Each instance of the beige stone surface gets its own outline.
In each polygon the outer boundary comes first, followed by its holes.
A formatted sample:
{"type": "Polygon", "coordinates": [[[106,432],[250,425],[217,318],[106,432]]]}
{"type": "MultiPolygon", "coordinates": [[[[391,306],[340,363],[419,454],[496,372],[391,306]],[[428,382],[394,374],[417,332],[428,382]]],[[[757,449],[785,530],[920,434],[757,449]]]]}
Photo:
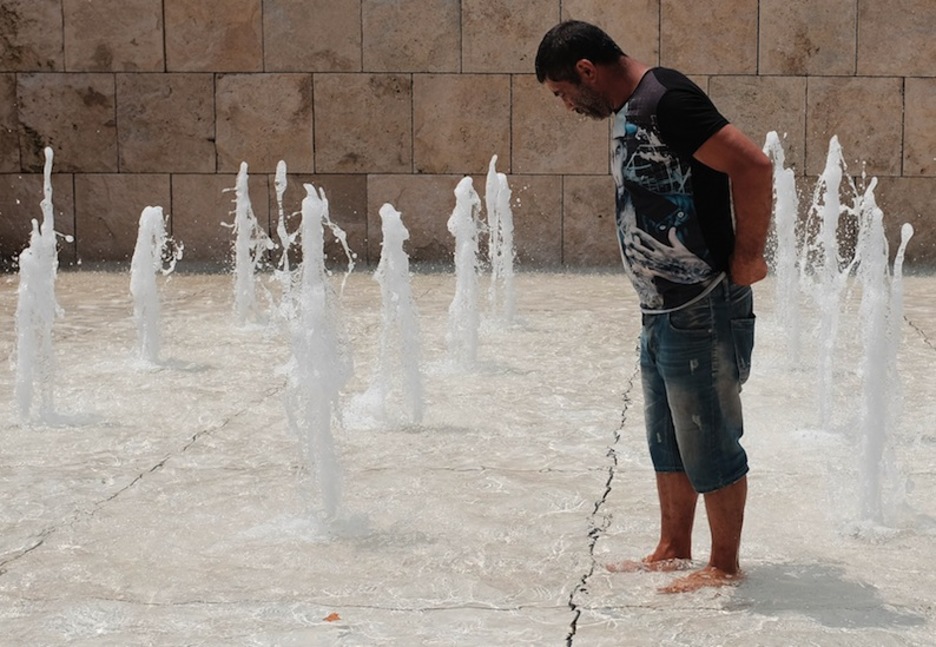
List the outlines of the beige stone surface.
{"type": "Polygon", "coordinates": [[[590,120],[568,111],[560,100],[551,94],[547,88],[537,82],[535,74],[513,76],[512,127],[512,143],[513,151],[511,168],[514,173],[601,174],[609,171],[609,122],[590,120]]]}
{"type": "Polygon", "coordinates": [[[857,5],[854,1],[844,2],[840,0],[763,0],[760,4],[760,26],[759,69],[761,74],[806,75],[850,75],[855,73],[855,61],[857,5]]]}
{"type": "Polygon", "coordinates": [[[68,71],[139,71],[156,72],[164,70],[162,8],[161,0],[63,0],[65,65],[68,71]]]}
{"type": "Polygon", "coordinates": [[[194,2],[187,0],[164,0],[166,63],[168,71],[184,71],[247,72],[263,70],[263,37],[261,0],[201,0],[194,2]]]}
{"type": "Polygon", "coordinates": [[[627,55],[650,65],[657,65],[659,57],[660,0],[564,0],[561,4],[562,20],[576,19],[592,23],[600,27],[612,37],[627,55]]]}
{"type": "MultiPolygon", "coordinates": [[[[328,201],[330,219],[346,233],[349,248],[356,255],[355,264],[360,266],[376,260],[368,258],[367,239],[367,175],[308,175],[287,173],[287,188],[283,195],[283,210],[287,232],[295,232],[301,225],[301,212],[302,202],[307,195],[304,184],[310,184],[317,190],[323,190],[328,201]]],[[[342,246],[332,234],[326,233],[324,247],[329,268],[346,268],[347,258],[342,246]]],[[[268,180],[269,188],[269,207],[271,230],[275,242],[280,245],[277,229],[280,217],[275,185],[275,176],[270,176],[268,180]]],[[[296,240],[296,249],[290,248],[290,265],[302,260],[301,241],[296,240]]],[[[281,247],[272,253],[273,262],[279,263],[281,256],[281,247]]]]}
{"type": "Polygon", "coordinates": [[[554,176],[534,175],[512,175],[507,178],[512,194],[510,203],[514,222],[514,240],[518,268],[550,267],[559,266],[562,261],[562,238],[557,233],[562,231],[562,187],[560,178],[554,176]]]}
{"type": "Polygon", "coordinates": [[[54,170],[60,172],[117,172],[117,144],[115,116],[115,75],[100,73],[56,73],[40,74],[18,74],[18,106],[19,112],[21,161],[23,170],[41,172],[45,161],[43,149],[50,145],[55,152],[54,170]]]}
{"type": "Polygon", "coordinates": [[[253,172],[273,173],[279,160],[283,160],[296,172],[314,172],[312,82],[310,74],[279,73],[275,74],[231,74],[219,76],[216,82],[216,96],[218,171],[237,172],[241,162],[247,162],[253,172]]]}
{"type": "Polygon", "coordinates": [[[0,70],[9,71],[60,71],[64,69],[62,0],[4,0],[0,8],[0,70]]]}
{"type": "Polygon", "coordinates": [[[413,152],[412,137],[412,101],[413,83],[410,75],[396,74],[315,74],[314,80],[315,122],[315,171],[321,173],[404,173],[412,171],[413,152]]]}
{"type": "Polygon", "coordinates": [[[18,132],[18,119],[16,89],[16,74],[8,74],[0,74],[0,173],[15,172],[19,171],[20,165],[18,132]]]}
{"type": "Polygon", "coordinates": [[[893,76],[933,76],[933,62],[936,58],[936,40],[932,37],[936,29],[936,4],[931,0],[863,0],[859,3],[858,21],[857,74],[893,76]]]}
{"type": "Polygon", "coordinates": [[[908,78],[905,82],[905,110],[903,176],[936,176],[936,78],[908,78]]]}
{"type": "Polygon", "coordinates": [[[903,104],[900,78],[887,78],[809,77],[808,83],[806,172],[811,175],[819,175],[825,166],[829,142],[832,136],[837,135],[851,173],[858,175],[864,170],[871,175],[895,176],[900,174],[901,158],[901,137],[903,104]]]}
{"type": "Polygon", "coordinates": [[[662,65],[674,68],[688,74],[754,74],[757,69],[758,0],[722,0],[714,3],[688,2],[681,0],[661,0],[660,61],[662,65]]]}
{"type": "Polygon", "coordinates": [[[786,166],[795,168],[798,174],[804,173],[805,164],[806,94],[806,80],[801,77],[769,76],[715,76],[710,79],[709,95],[722,114],[761,147],[765,143],[767,132],[776,131],[780,137],[784,147],[786,166]]]}
{"type": "MultiPolygon", "coordinates": [[[[0,270],[12,269],[19,255],[29,244],[32,219],[42,224],[43,216],[40,204],[44,197],[43,190],[44,178],[41,174],[0,174],[0,270]]],[[[75,208],[72,174],[52,174],[51,181],[55,231],[64,235],[75,236],[74,220],[75,208]]],[[[58,241],[60,265],[64,267],[75,264],[75,244],[59,236],[58,241]]]]}
{"type": "Polygon", "coordinates": [[[130,262],[137,240],[140,216],[146,206],[161,206],[169,216],[170,204],[170,178],[168,174],[95,174],[87,173],[75,175],[75,227],[80,236],[77,241],[77,255],[83,261],[130,262]]]}
{"type": "Polygon", "coordinates": [[[562,207],[562,257],[564,265],[574,267],[620,267],[621,261],[615,223],[615,192],[613,180],[610,175],[598,176],[567,176],[563,178],[562,207]]]}
{"type": "Polygon", "coordinates": [[[263,0],[263,22],[265,70],[270,72],[289,71],[316,72],[344,72],[361,71],[361,1],[355,0],[263,0]]]}
{"type": "Polygon", "coordinates": [[[936,228],[932,225],[936,217],[936,182],[926,178],[889,178],[881,177],[875,192],[876,201],[884,214],[884,222],[892,260],[898,248],[903,223],[910,223],[914,229],[914,234],[907,247],[905,263],[908,268],[913,266],[931,268],[936,267],[936,228]]]}
{"type": "MultiPolygon", "coordinates": [[[[368,258],[375,262],[379,260],[382,237],[379,211],[383,204],[388,203],[401,213],[402,221],[409,231],[409,239],[403,246],[413,262],[422,262],[452,264],[454,249],[454,240],[447,228],[447,222],[455,206],[454,190],[462,176],[454,175],[368,175],[367,200],[368,258]]],[[[481,189],[479,196],[483,195],[483,178],[473,178],[475,190],[481,189]]]]}
{"type": "MultiPolygon", "coordinates": [[[[171,234],[175,241],[184,243],[184,255],[180,267],[190,264],[231,264],[234,235],[230,226],[234,223],[235,195],[233,190],[236,182],[236,174],[176,174],[171,177],[172,200],[171,219],[171,234]]],[[[249,175],[249,194],[252,208],[259,223],[269,233],[268,177],[261,173],[249,175]]]]}
{"type": "Polygon", "coordinates": [[[216,168],[214,96],[214,75],[199,73],[175,73],[171,74],[120,74],[116,75],[117,121],[120,168],[122,172],[142,173],[151,172],[172,172],[181,173],[214,172],[216,168]]]}
{"type": "Polygon", "coordinates": [[[416,75],[413,82],[414,108],[414,159],[416,172],[434,174],[459,173],[486,173],[492,155],[498,155],[502,172],[509,172],[510,149],[510,79],[508,75],[451,74],[447,75],[416,75]]]}
{"type": "Polygon", "coordinates": [[[366,72],[458,72],[461,60],[459,46],[460,4],[451,0],[398,0],[394,2],[383,0],[365,0],[362,4],[363,67],[366,72]]]}
{"type": "Polygon", "coordinates": [[[461,4],[462,10],[462,72],[497,72],[532,73],[537,48],[545,32],[559,21],[559,3],[554,0],[528,0],[524,2],[505,2],[501,0],[463,0],[461,4]]]}

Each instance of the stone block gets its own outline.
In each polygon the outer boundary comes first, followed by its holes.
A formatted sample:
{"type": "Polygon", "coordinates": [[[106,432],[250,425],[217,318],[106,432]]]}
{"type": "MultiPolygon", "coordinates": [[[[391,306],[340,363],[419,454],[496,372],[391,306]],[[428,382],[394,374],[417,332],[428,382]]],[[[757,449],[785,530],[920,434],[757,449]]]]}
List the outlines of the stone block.
{"type": "Polygon", "coordinates": [[[620,267],[621,261],[615,222],[615,190],[613,180],[610,175],[597,176],[566,176],[563,180],[562,205],[562,265],[574,267],[620,267]]]}
{"type": "MultiPolygon", "coordinates": [[[[367,242],[368,257],[373,265],[379,262],[382,238],[379,211],[383,204],[388,203],[401,213],[402,221],[409,231],[409,238],[403,246],[413,263],[453,264],[454,239],[447,229],[447,222],[455,206],[454,190],[463,176],[455,175],[373,175],[368,177],[367,214],[368,237],[367,242]]],[[[483,199],[483,179],[473,179],[475,189],[483,199]]]]}
{"type": "MultiPolygon", "coordinates": [[[[360,267],[369,263],[367,244],[367,175],[297,175],[289,173],[287,177],[287,186],[283,196],[283,210],[287,232],[295,232],[301,225],[301,206],[307,194],[303,184],[312,184],[316,190],[322,189],[328,202],[330,219],[346,233],[348,246],[356,257],[354,263],[360,267]]],[[[342,270],[347,267],[347,259],[344,249],[330,232],[326,230],[324,248],[329,268],[342,270]]],[[[275,176],[270,176],[268,180],[270,191],[270,201],[269,212],[274,241],[280,245],[277,229],[280,217],[275,185],[275,176]]],[[[290,264],[293,268],[302,259],[301,242],[297,240],[294,248],[290,248],[290,264]]],[[[281,246],[271,254],[274,263],[279,263],[281,256],[281,246]]]]}
{"type": "Polygon", "coordinates": [[[451,0],[398,0],[394,2],[383,0],[365,0],[362,4],[363,66],[366,72],[458,72],[460,65],[460,16],[459,3],[451,0]]]}
{"type": "Polygon", "coordinates": [[[759,69],[761,74],[802,75],[851,75],[855,73],[855,60],[857,7],[855,1],[847,2],[840,0],[785,0],[760,2],[760,42],[759,69]]]}
{"type": "MultiPolygon", "coordinates": [[[[234,233],[230,226],[234,223],[236,174],[205,175],[187,174],[172,175],[171,234],[175,241],[184,243],[184,256],[180,265],[223,267],[232,267],[234,233]]],[[[249,176],[249,196],[252,208],[259,223],[266,232],[270,232],[268,177],[261,173],[249,176]]]]}
{"type": "Polygon", "coordinates": [[[255,72],[263,69],[263,36],[261,0],[201,0],[195,3],[188,0],[164,0],[166,63],[167,71],[255,72]]]}
{"type": "Polygon", "coordinates": [[[209,173],[215,171],[216,164],[214,108],[214,76],[209,74],[189,73],[167,74],[118,74],[116,78],[117,116],[120,170],[124,172],[143,173],[209,173]]]}
{"type": "Polygon", "coordinates": [[[574,174],[593,175],[609,172],[609,144],[610,122],[591,120],[568,111],[562,102],[545,87],[537,82],[535,75],[518,75],[513,77],[512,128],[512,155],[511,170],[515,173],[529,174],[534,173],[574,174]]]}
{"type": "Polygon", "coordinates": [[[216,102],[218,171],[236,172],[245,160],[253,172],[274,173],[278,161],[283,160],[297,173],[314,172],[312,83],[310,75],[295,73],[276,74],[224,75],[218,77],[216,87],[216,102]]]}
{"type": "Polygon", "coordinates": [[[18,172],[20,168],[19,139],[18,132],[17,92],[16,74],[0,74],[0,173],[18,172]]]}
{"type": "MultiPolygon", "coordinates": [[[[43,199],[44,176],[40,174],[12,174],[0,175],[0,271],[16,269],[19,254],[29,245],[32,228],[31,221],[35,220],[41,225],[43,216],[40,204],[43,199]]],[[[69,174],[52,174],[51,178],[54,227],[56,232],[69,236],[75,236],[73,175],[69,174]]],[[[75,242],[69,242],[58,236],[59,261],[61,266],[70,266],[76,263],[75,242]]]]}
{"type": "Polygon", "coordinates": [[[533,73],[536,50],[544,34],[560,20],[559,3],[554,0],[528,0],[522,3],[499,0],[463,0],[461,4],[462,10],[462,72],[533,73]]]}
{"type": "Polygon", "coordinates": [[[600,27],[613,38],[626,54],[649,65],[657,65],[659,57],[660,0],[562,0],[562,20],[576,19],[592,23],[600,27]]]}
{"type": "Polygon", "coordinates": [[[858,9],[857,73],[861,75],[906,76],[933,76],[933,62],[936,58],[936,40],[932,37],[936,29],[936,4],[930,0],[861,0],[858,9]]]}
{"type": "Polygon", "coordinates": [[[54,170],[58,172],[117,172],[117,144],[115,114],[115,83],[113,74],[95,73],[41,73],[18,75],[19,132],[22,170],[34,172],[41,171],[44,165],[44,147],[51,146],[55,153],[54,170]]]}
{"type": "Polygon", "coordinates": [[[135,71],[156,72],[164,70],[162,7],[162,0],[98,0],[91,2],[84,0],[63,0],[65,65],[68,71],[135,71]]]}
{"type": "Polygon", "coordinates": [[[905,78],[904,147],[903,176],[936,176],[936,121],[936,79],[932,78],[905,78]]]}
{"type": "Polygon", "coordinates": [[[686,2],[682,0],[661,0],[660,57],[661,65],[677,69],[686,74],[753,74],[757,73],[758,0],[723,0],[719,2],[686,2]]]}
{"type": "Polygon", "coordinates": [[[710,79],[710,96],[721,113],[761,147],[765,144],[767,132],[776,131],[780,137],[784,147],[785,165],[794,168],[798,174],[803,173],[805,168],[806,94],[806,79],[799,77],[767,76],[715,76],[710,79]]]}
{"type": "Polygon", "coordinates": [[[510,151],[510,79],[509,75],[490,75],[464,74],[460,75],[416,75],[413,86],[414,102],[414,153],[416,172],[433,174],[460,173],[486,173],[492,155],[497,154],[504,172],[509,171],[510,151]]]}
{"type": "Polygon", "coordinates": [[[265,0],[263,4],[263,22],[265,71],[338,72],[361,71],[361,0],[343,0],[339,3],[332,0],[265,0]]]}
{"type": "Polygon", "coordinates": [[[559,178],[539,175],[512,175],[507,178],[512,194],[510,203],[515,227],[514,238],[518,269],[559,266],[562,261],[562,186],[559,178]]]}
{"type": "Polygon", "coordinates": [[[413,84],[410,75],[378,74],[315,74],[314,80],[315,122],[315,170],[319,173],[407,173],[412,171],[413,162],[412,129],[412,100],[413,84]]]}
{"type": "Polygon", "coordinates": [[[4,0],[0,8],[0,69],[7,71],[29,72],[38,71],[62,71],[64,67],[62,0],[4,0]]]}
{"type": "Polygon", "coordinates": [[[84,262],[114,262],[129,263],[132,258],[138,234],[140,215],[146,206],[160,206],[168,216],[170,209],[170,177],[166,174],[77,174],[75,178],[75,224],[80,236],[76,242],[78,258],[84,262]]]}
{"type": "Polygon", "coordinates": [[[875,192],[876,201],[883,212],[885,229],[889,244],[890,255],[892,261],[900,242],[901,228],[904,223],[910,223],[914,228],[914,234],[906,250],[905,269],[930,270],[936,269],[936,228],[932,224],[936,217],[936,178],[887,178],[881,177],[875,192]]]}
{"type": "Polygon", "coordinates": [[[812,175],[820,175],[825,167],[829,141],[833,135],[837,135],[850,173],[857,175],[864,170],[870,175],[900,176],[903,110],[902,81],[897,78],[883,78],[810,77],[807,82],[807,116],[806,173],[812,175]]]}

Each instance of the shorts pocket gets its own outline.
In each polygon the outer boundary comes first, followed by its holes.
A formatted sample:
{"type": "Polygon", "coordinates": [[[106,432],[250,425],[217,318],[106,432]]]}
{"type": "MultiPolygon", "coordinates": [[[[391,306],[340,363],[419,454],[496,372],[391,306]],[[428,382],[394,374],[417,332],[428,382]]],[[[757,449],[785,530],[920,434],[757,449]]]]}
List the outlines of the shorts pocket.
{"type": "Polygon", "coordinates": [[[752,354],[754,343],[755,316],[751,315],[750,317],[731,320],[731,328],[736,360],[739,376],[739,383],[742,384],[746,382],[750,374],[752,354]]]}

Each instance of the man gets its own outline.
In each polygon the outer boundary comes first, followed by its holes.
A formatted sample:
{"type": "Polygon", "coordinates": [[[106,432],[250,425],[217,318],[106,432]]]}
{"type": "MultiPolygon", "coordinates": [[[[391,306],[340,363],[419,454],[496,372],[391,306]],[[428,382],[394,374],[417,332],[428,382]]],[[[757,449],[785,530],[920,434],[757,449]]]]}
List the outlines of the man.
{"type": "Polygon", "coordinates": [[[665,586],[664,592],[683,592],[740,581],[739,549],[747,490],[747,457],[739,442],[743,431],[740,398],[741,384],[747,379],[753,340],[754,313],[750,285],[766,276],[767,268],[763,254],[772,208],[772,173],[770,161],[756,145],[722,117],[702,90],[677,71],[649,67],[626,55],[604,31],[588,23],[567,20],[547,32],[539,47],[535,63],[537,78],[573,111],[593,118],[613,120],[611,151],[616,193],[616,225],[624,266],[639,296],[643,322],[640,355],[647,435],[661,509],[660,541],[654,551],[640,561],[608,565],[609,570],[675,571],[690,565],[692,529],[698,495],[702,493],[711,530],[712,547],[708,565],[665,586]]]}

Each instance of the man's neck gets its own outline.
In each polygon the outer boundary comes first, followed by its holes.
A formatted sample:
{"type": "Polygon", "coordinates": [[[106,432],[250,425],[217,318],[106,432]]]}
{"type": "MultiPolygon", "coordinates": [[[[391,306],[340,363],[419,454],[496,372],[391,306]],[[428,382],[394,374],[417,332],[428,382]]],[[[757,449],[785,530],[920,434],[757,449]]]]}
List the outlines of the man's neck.
{"type": "Polygon", "coordinates": [[[615,65],[611,66],[611,73],[609,79],[609,94],[615,111],[620,110],[629,99],[650,67],[643,63],[627,56],[622,56],[615,65]]]}

